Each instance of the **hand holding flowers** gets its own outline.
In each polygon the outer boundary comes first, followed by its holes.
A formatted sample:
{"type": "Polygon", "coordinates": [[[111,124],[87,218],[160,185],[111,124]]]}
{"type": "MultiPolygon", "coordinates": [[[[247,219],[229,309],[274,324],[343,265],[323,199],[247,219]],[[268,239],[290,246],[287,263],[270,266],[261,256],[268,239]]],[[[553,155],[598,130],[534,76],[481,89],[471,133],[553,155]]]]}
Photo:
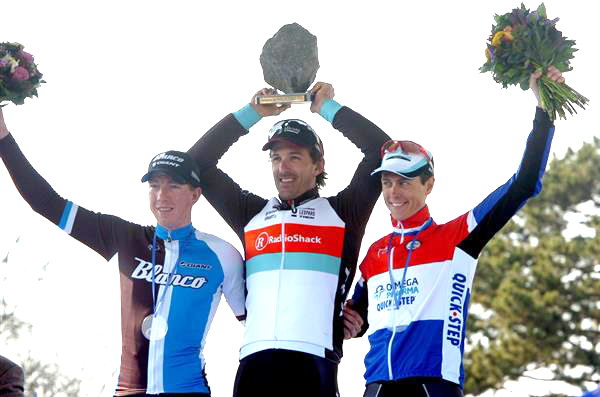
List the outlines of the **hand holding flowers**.
{"type": "Polygon", "coordinates": [[[37,88],[43,82],[42,75],[38,70],[32,55],[24,51],[22,45],[17,43],[0,43],[0,107],[5,106],[9,102],[19,105],[24,103],[25,98],[37,96],[37,88]]]}
{"type": "Polygon", "coordinates": [[[584,108],[589,100],[565,84],[563,78],[551,79],[547,74],[554,67],[559,73],[571,70],[569,63],[575,51],[573,40],[567,40],[554,26],[559,19],[547,20],[545,7],[543,3],[535,11],[531,12],[521,3],[521,8],[513,9],[511,13],[494,16],[497,25],[493,25],[485,53],[487,62],[480,68],[481,72],[492,72],[495,81],[502,84],[505,89],[509,85],[519,85],[524,90],[529,88],[532,74],[539,72],[543,73],[537,82],[539,86],[536,96],[541,107],[545,109],[551,120],[555,120],[557,113],[560,118],[565,118],[565,110],[571,114],[576,113],[574,105],[584,108]]]}

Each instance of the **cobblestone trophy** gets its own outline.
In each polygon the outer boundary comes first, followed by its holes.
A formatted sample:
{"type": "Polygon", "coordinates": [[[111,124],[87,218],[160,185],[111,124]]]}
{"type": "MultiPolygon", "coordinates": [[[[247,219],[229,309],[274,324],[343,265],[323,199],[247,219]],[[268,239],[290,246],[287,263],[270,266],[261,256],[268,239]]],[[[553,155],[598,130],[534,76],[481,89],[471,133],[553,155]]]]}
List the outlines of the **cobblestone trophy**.
{"type": "Polygon", "coordinates": [[[285,94],[279,95],[257,96],[256,100],[257,104],[278,104],[311,102],[311,94],[306,92],[315,79],[319,64],[318,59],[317,38],[296,22],[282,26],[277,33],[264,44],[260,59],[264,78],[267,83],[285,94]]]}

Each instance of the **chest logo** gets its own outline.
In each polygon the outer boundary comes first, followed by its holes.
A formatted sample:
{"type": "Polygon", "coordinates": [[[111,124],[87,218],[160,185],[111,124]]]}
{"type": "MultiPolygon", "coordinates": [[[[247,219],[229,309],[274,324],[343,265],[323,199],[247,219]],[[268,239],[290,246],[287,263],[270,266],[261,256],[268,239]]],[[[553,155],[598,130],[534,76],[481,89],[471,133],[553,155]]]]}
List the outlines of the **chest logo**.
{"type": "Polygon", "coordinates": [[[405,245],[405,248],[408,250],[415,250],[421,247],[421,242],[417,240],[412,240],[405,245]]]}
{"type": "Polygon", "coordinates": [[[257,251],[261,251],[268,245],[269,241],[269,234],[266,232],[261,232],[257,237],[255,241],[255,248],[257,251]]]}

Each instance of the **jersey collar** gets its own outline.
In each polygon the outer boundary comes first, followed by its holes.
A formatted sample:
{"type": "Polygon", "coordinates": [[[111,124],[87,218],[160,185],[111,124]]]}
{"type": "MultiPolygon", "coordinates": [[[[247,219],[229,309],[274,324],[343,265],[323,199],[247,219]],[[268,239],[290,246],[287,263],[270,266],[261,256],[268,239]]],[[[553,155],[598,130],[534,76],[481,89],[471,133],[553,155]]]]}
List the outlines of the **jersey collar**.
{"type": "Polygon", "coordinates": [[[161,238],[163,240],[181,240],[185,238],[194,232],[194,229],[191,223],[188,225],[181,228],[170,231],[160,225],[157,225],[156,230],[157,237],[161,238]]]}
{"type": "Polygon", "coordinates": [[[279,197],[280,204],[275,206],[278,210],[295,210],[296,207],[319,196],[318,188],[315,185],[315,187],[307,191],[301,195],[294,199],[288,200],[281,200],[279,197]]]}
{"type": "Polygon", "coordinates": [[[402,228],[404,234],[415,232],[424,227],[425,226],[431,226],[429,225],[425,225],[431,218],[427,204],[422,209],[410,217],[402,221],[401,223],[395,219],[390,215],[391,220],[394,231],[398,233],[402,233],[402,228]]]}

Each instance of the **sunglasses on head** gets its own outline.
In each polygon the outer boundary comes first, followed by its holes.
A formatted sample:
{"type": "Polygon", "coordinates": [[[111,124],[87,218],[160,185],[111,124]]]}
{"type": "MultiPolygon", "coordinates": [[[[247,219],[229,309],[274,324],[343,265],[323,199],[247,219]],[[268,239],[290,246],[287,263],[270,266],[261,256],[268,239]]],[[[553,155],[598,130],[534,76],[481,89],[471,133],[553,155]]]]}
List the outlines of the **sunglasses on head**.
{"type": "Polygon", "coordinates": [[[270,129],[268,136],[269,142],[272,138],[282,134],[285,132],[289,132],[299,134],[303,131],[309,131],[314,139],[314,146],[322,156],[324,154],[323,145],[321,140],[314,130],[306,123],[304,121],[296,119],[290,120],[284,120],[277,123],[270,129]],[[291,125],[292,123],[298,125],[291,125]]]}
{"type": "Polygon", "coordinates": [[[405,153],[409,153],[422,154],[425,158],[427,162],[431,164],[432,161],[430,156],[426,150],[420,145],[412,141],[404,140],[389,140],[382,145],[380,153],[382,158],[388,153],[394,153],[400,151],[405,153]]]}

